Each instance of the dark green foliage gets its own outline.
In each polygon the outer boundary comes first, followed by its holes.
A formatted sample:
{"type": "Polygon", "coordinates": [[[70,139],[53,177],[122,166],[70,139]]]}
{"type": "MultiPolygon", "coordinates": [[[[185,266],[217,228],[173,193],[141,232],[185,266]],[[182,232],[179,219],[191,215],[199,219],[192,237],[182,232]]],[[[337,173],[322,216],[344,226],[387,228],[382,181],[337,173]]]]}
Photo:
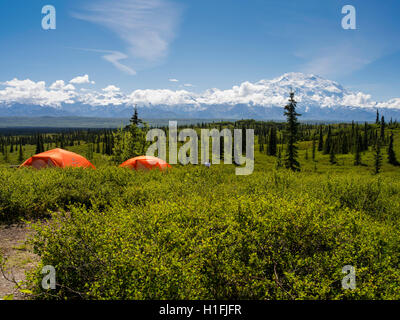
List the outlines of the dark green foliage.
{"type": "Polygon", "coordinates": [[[335,154],[335,146],[336,145],[332,144],[330,150],[329,156],[329,160],[331,164],[336,164],[337,162],[335,154]]]}
{"type": "Polygon", "coordinates": [[[298,125],[297,117],[301,115],[296,112],[296,103],[297,103],[294,99],[294,94],[292,91],[290,94],[289,104],[286,105],[284,114],[287,118],[287,127],[286,131],[287,147],[285,161],[285,167],[293,171],[300,171],[300,164],[297,159],[298,155],[296,143],[298,138],[298,129],[299,123],[298,125]]]}
{"type": "Polygon", "coordinates": [[[376,139],[376,142],[374,146],[374,164],[375,174],[379,174],[382,164],[381,145],[380,139],[376,139]]]}
{"type": "Polygon", "coordinates": [[[231,178],[233,172],[220,165],[210,170],[194,167],[176,168],[169,173],[151,172],[146,174],[115,168],[97,171],[85,170],[19,171],[37,176],[48,185],[34,191],[53,190],[46,197],[50,204],[56,188],[49,188],[51,184],[73,191],[71,200],[75,205],[52,215],[52,220],[36,227],[37,233],[33,241],[36,252],[41,258],[41,263],[29,278],[29,287],[42,298],[77,299],[329,299],[399,299],[400,271],[398,267],[400,260],[399,229],[395,222],[399,217],[399,181],[394,178],[379,179],[373,176],[338,174],[327,176],[308,172],[294,174],[289,171],[259,172],[256,176],[231,178]],[[43,276],[40,272],[42,265],[54,265],[57,271],[58,290],[45,293],[40,286],[43,276]],[[354,265],[357,271],[357,289],[343,290],[341,285],[343,265],[354,265]],[[42,179],[51,173],[53,179],[42,179]]]}
{"type": "Polygon", "coordinates": [[[393,165],[398,167],[399,163],[397,160],[394,150],[394,142],[393,131],[390,136],[388,150],[388,162],[393,165]]]}
{"type": "Polygon", "coordinates": [[[380,126],[380,138],[382,143],[384,142],[385,138],[385,128],[386,126],[384,116],[382,116],[380,126]]]}
{"type": "Polygon", "coordinates": [[[322,128],[320,128],[319,133],[318,151],[321,151],[319,152],[323,151],[324,145],[323,139],[323,135],[322,128]]]}
{"type": "Polygon", "coordinates": [[[361,165],[361,149],[362,151],[361,142],[361,137],[358,135],[357,134],[356,141],[355,150],[354,165],[357,166],[361,165]]]}
{"type": "Polygon", "coordinates": [[[22,147],[22,143],[20,143],[19,148],[19,152],[18,161],[21,162],[24,160],[24,156],[22,147]]]}
{"type": "Polygon", "coordinates": [[[331,126],[328,126],[328,131],[326,140],[324,146],[323,153],[325,154],[329,154],[332,146],[332,139],[331,126]]]}
{"type": "Polygon", "coordinates": [[[271,156],[276,156],[277,152],[277,137],[276,128],[272,126],[269,132],[268,143],[267,154],[271,156]]]}

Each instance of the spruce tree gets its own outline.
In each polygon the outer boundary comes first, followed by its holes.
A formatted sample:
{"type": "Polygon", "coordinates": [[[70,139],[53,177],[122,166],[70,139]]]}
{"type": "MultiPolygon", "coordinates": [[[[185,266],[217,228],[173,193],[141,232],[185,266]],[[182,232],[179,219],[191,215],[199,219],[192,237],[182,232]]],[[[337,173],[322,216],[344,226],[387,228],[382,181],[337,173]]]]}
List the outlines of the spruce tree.
{"type": "Polygon", "coordinates": [[[376,139],[376,142],[374,146],[374,160],[375,174],[379,174],[379,173],[381,169],[382,161],[381,148],[381,144],[380,139],[376,139]]]}
{"type": "Polygon", "coordinates": [[[363,145],[363,151],[367,151],[368,149],[369,142],[368,141],[368,126],[367,122],[365,122],[364,127],[363,145]]]}
{"type": "Polygon", "coordinates": [[[278,169],[282,167],[282,159],[281,148],[278,148],[276,160],[276,169],[278,169]]]}
{"type": "Polygon", "coordinates": [[[384,143],[385,135],[385,126],[386,126],[384,117],[383,115],[381,119],[380,134],[380,138],[382,142],[383,143],[384,143]]]}
{"type": "Polygon", "coordinates": [[[19,152],[18,161],[21,162],[24,160],[24,156],[22,147],[22,143],[20,142],[19,148],[19,152]]]}
{"type": "Polygon", "coordinates": [[[379,115],[379,111],[377,108],[376,115],[376,124],[379,124],[379,119],[380,119],[379,115]]]}
{"type": "Polygon", "coordinates": [[[397,160],[394,150],[394,140],[393,131],[390,136],[389,142],[388,153],[388,162],[393,165],[398,167],[399,163],[397,160]]]}
{"type": "Polygon", "coordinates": [[[331,126],[328,126],[328,132],[324,147],[323,153],[325,154],[329,154],[330,152],[332,141],[331,130],[331,126]]]}
{"type": "Polygon", "coordinates": [[[335,154],[335,145],[332,143],[330,150],[330,151],[329,155],[330,154],[329,160],[331,164],[336,164],[337,162],[335,154]]]}
{"type": "Polygon", "coordinates": [[[315,134],[313,135],[312,146],[312,160],[315,161],[316,155],[316,147],[315,134]]]}
{"type": "Polygon", "coordinates": [[[359,143],[361,139],[359,135],[356,139],[355,150],[354,166],[355,165],[357,166],[361,165],[361,144],[359,143]]]}
{"type": "Polygon", "coordinates": [[[300,165],[297,159],[298,155],[296,142],[297,142],[298,129],[299,123],[298,125],[297,117],[301,115],[296,112],[296,107],[297,103],[294,99],[294,92],[290,92],[289,104],[286,105],[284,114],[287,118],[287,128],[286,132],[287,136],[287,148],[285,162],[285,167],[293,171],[300,171],[300,165]]]}
{"type": "Polygon", "coordinates": [[[269,132],[268,146],[267,150],[267,154],[271,156],[276,156],[277,150],[277,140],[276,129],[273,127],[272,126],[269,132]]]}
{"type": "Polygon", "coordinates": [[[136,125],[140,125],[138,124],[143,122],[141,121],[143,120],[139,119],[138,114],[137,106],[135,103],[134,113],[130,120],[130,123],[136,125]]]}
{"type": "Polygon", "coordinates": [[[324,144],[323,137],[322,127],[321,127],[319,132],[319,136],[318,151],[321,151],[319,152],[323,151],[323,148],[324,144]]]}

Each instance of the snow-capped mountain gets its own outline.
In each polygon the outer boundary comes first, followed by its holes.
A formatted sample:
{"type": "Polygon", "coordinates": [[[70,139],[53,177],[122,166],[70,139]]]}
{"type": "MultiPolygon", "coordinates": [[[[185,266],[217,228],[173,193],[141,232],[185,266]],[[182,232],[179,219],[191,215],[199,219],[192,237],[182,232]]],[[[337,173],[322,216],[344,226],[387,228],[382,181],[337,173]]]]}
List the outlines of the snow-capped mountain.
{"type": "Polygon", "coordinates": [[[246,118],[283,120],[283,108],[287,102],[290,90],[295,90],[295,97],[298,102],[298,112],[302,114],[301,120],[312,120],[371,121],[375,120],[376,108],[387,118],[400,119],[400,98],[382,102],[374,101],[369,94],[347,90],[335,81],[328,80],[316,75],[308,75],[301,73],[288,73],[271,80],[262,80],[254,83],[245,82],[226,90],[214,88],[201,93],[179,90],[160,89],[156,90],[136,90],[128,94],[122,93],[118,87],[111,85],[99,91],[92,90],[84,87],[76,88],[77,84],[65,84],[64,80],[59,80],[48,86],[42,81],[21,80],[15,79],[2,83],[5,88],[0,88],[0,116],[83,116],[106,117],[129,117],[132,113],[132,106],[137,104],[142,118],[214,118],[239,119],[246,118]]]}

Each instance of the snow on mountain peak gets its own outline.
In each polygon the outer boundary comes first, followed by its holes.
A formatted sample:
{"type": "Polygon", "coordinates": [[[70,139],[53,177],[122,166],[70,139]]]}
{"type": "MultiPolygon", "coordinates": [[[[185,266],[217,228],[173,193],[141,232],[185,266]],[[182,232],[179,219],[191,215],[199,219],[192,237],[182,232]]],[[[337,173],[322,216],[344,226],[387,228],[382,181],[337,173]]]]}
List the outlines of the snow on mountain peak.
{"type": "Polygon", "coordinates": [[[283,108],[286,103],[291,89],[295,91],[295,98],[298,102],[298,106],[301,112],[307,112],[311,110],[332,109],[334,110],[340,108],[371,110],[375,108],[383,108],[400,110],[400,98],[378,103],[371,99],[371,95],[360,92],[354,92],[344,89],[340,84],[317,75],[294,72],[289,72],[271,80],[266,79],[255,82],[246,81],[231,88],[223,90],[215,88],[209,89],[200,94],[185,90],[155,89],[135,90],[128,94],[124,93],[118,88],[112,85],[99,91],[84,88],[78,89],[71,85],[65,85],[64,81],[60,80],[47,87],[44,81],[35,82],[28,79],[21,81],[17,79],[0,84],[6,88],[0,90],[0,106],[18,104],[48,106],[61,108],[66,110],[74,104],[82,104],[94,107],[104,107],[131,106],[135,104],[148,109],[167,108],[172,111],[199,110],[205,110],[219,106],[228,110],[232,107],[245,109],[249,108],[268,109],[277,107],[283,108]]]}

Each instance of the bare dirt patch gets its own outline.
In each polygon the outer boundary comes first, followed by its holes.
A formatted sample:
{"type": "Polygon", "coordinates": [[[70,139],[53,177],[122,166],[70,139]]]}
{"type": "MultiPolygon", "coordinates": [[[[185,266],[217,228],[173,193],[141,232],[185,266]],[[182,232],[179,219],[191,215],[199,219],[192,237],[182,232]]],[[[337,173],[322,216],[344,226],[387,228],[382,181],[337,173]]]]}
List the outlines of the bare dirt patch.
{"type": "MultiPolygon", "coordinates": [[[[15,224],[4,226],[0,225],[0,253],[6,260],[6,274],[7,278],[13,278],[17,281],[21,281],[25,280],[25,272],[33,268],[38,263],[39,259],[37,255],[33,254],[32,249],[25,243],[27,238],[33,231],[29,229],[26,224],[15,224]]],[[[0,271],[0,298],[9,295],[13,295],[13,299],[24,299],[23,295],[15,288],[15,284],[6,279],[0,271]]]]}

